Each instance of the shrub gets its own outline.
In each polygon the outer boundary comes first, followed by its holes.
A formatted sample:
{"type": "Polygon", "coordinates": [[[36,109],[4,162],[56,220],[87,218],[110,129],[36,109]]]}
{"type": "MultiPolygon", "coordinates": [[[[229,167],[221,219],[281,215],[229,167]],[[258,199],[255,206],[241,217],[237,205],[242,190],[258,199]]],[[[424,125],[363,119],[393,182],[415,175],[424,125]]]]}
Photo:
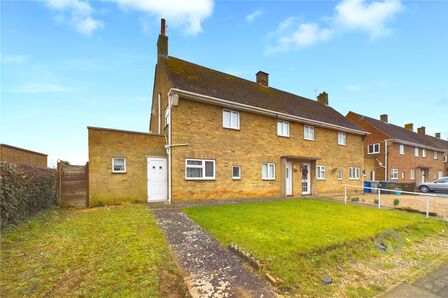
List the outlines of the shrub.
{"type": "Polygon", "coordinates": [[[393,204],[394,206],[398,206],[400,204],[400,200],[398,199],[394,199],[393,204]]]}
{"type": "Polygon", "coordinates": [[[359,197],[352,197],[350,198],[352,202],[358,202],[359,201],[359,197]]]}
{"type": "Polygon", "coordinates": [[[4,162],[0,162],[0,181],[1,185],[0,198],[0,229],[3,230],[6,226],[14,225],[37,213],[53,206],[56,202],[56,171],[53,169],[45,169],[22,165],[16,165],[4,162]]]}
{"type": "Polygon", "coordinates": [[[105,206],[104,202],[100,201],[95,201],[95,204],[94,202],[93,207],[104,207],[105,206]]]}
{"type": "Polygon", "coordinates": [[[379,201],[378,200],[376,197],[374,200],[374,204],[376,204],[377,205],[379,201]]]}

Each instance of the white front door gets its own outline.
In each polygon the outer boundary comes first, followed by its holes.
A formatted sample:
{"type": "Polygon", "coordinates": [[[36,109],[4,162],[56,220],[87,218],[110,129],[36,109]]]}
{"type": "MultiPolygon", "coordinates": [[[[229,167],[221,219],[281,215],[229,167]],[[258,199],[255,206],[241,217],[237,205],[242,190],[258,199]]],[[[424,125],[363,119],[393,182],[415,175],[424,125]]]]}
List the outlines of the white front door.
{"type": "Polygon", "coordinates": [[[310,173],[310,165],[309,163],[306,163],[302,164],[301,172],[302,176],[302,194],[309,194],[311,193],[310,173]]]}
{"type": "Polygon", "coordinates": [[[148,158],[147,160],[148,198],[148,202],[161,201],[167,201],[167,160],[164,158],[148,158]]]}
{"type": "Polygon", "coordinates": [[[293,195],[293,189],[292,170],[292,164],[291,162],[287,162],[286,165],[285,179],[286,183],[286,195],[288,196],[293,195]]]}

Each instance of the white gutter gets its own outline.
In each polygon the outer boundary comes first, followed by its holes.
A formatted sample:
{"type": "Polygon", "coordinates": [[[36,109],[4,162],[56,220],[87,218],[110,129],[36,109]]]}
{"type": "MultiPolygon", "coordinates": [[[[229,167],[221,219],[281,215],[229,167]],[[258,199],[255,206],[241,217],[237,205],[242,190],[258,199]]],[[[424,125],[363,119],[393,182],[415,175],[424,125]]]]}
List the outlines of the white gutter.
{"type": "Polygon", "coordinates": [[[353,134],[362,135],[367,135],[371,133],[363,131],[352,129],[337,125],[292,115],[271,110],[240,103],[200,94],[176,88],[171,88],[168,94],[173,94],[175,93],[183,96],[189,99],[208,103],[217,104],[225,107],[232,108],[270,116],[286,120],[295,121],[318,126],[325,127],[344,132],[348,132],[353,134]]]}

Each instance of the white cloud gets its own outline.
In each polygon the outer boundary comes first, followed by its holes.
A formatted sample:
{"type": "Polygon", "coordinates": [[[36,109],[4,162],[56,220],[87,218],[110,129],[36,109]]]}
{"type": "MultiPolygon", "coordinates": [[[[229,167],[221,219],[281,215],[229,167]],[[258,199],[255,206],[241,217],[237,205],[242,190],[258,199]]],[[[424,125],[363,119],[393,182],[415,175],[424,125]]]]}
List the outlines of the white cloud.
{"type": "Polygon", "coordinates": [[[43,93],[66,92],[72,92],[73,90],[69,88],[60,85],[54,84],[49,84],[43,83],[45,84],[37,83],[29,83],[20,86],[16,88],[6,89],[2,90],[5,92],[12,93],[26,93],[30,94],[43,93]]]}
{"type": "Polygon", "coordinates": [[[350,85],[346,85],[346,90],[354,92],[360,91],[361,89],[361,87],[359,85],[355,84],[348,84],[350,85]]]}
{"type": "Polygon", "coordinates": [[[117,3],[117,4],[124,9],[131,9],[141,11],[155,16],[158,18],[166,18],[169,25],[173,25],[175,27],[180,27],[184,29],[185,33],[190,34],[196,34],[202,31],[202,22],[212,14],[214,5],[213,0],[191,0],[187,1],[183,0],[109,0],[117,3]]]}
{"type": "Polygon", "coordinates": [[[95,31],[104,28],[104,23],[100,20],[93,18],[92,14],[94,13],[94,10],[88,1],[78,0],[46,0],[48,7],[59,12],[59,13],[68,15],[68,19],[65,15],[60,15],[59,18],[65,21],[66,20],[80,33],[87,36],[91,35],[95,31]]]}
{"type": "Polygon", "coordinates": [[[310,46],[320,42],[327,41],[335,35],[352,30],[361,30],[369,33],[372,39],[387,35],[392,31],[385,24],[404,8],[399,0],[383,0],[366,3],[366,0],[341,0],[335,7],[335,12],[333,16],[321,18],[326,22],[325,26],[315,22],[304,23],[300,23],[298,18],[294,17],[290,17],[281,22],[275,32],[268,35],[276,38],[275,44],[267,47],[266,54],[288,51],[293,48],[302,48],[310,46]]]}
{"type": "Polygon", "coordinates": [[[26,57],[22,55],[1,55],[1,63],[20,63],[25,61],[26,59],[26,57]]]}
{"type": "Polygon", "coordinates": [[[263,15],[263,11],[261,10],[256,10],[245,17],[246,21],[251,22],[252,22],[258,17],[262,15],[263,15]]]}

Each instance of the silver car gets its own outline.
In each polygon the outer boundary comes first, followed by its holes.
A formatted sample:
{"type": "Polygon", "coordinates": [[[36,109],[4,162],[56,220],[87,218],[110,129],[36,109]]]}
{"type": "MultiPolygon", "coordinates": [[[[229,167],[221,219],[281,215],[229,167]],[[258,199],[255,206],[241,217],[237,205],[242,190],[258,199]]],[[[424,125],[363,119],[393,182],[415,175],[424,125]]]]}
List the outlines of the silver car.
{"type": "Polygon", "coordinates": [[[430,192],[437,191],[444,192],[448,192],[448,177],[443,177],[431,182],[427,182],[418,184],[417,187],[420,191],[425,193],[430,192]]]}

